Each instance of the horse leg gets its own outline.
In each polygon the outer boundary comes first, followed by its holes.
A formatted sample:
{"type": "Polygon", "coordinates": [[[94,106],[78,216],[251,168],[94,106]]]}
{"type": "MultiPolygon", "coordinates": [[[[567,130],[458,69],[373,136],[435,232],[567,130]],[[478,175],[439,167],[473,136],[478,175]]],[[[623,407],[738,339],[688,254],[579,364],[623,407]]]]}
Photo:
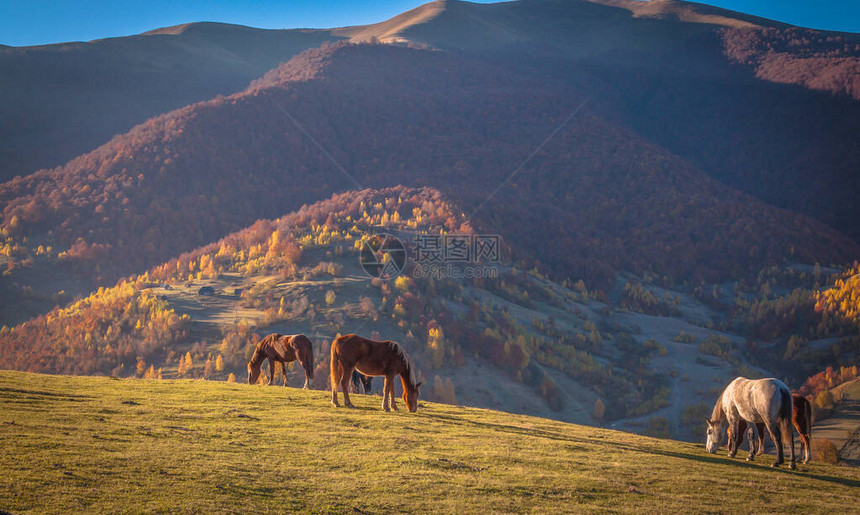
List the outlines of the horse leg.
{"type": "Polygon", "coordinates": [[[757,455],[760,455],[764,453],[765,441],[765,424],[761,423],[757,423],[759,424],[755,424],[758,432],[758,448],[756,452],[757,455]]]}
{"type": "Polygon", "coordinates": [[[798,427],[798,432],[801,445],[801,451],[804,455],[803,463],[808,464],[810,460],[810,437],[809,433],[802,431],[798,427]]]}
{"type": "Polygon", "coordinates": [[[798,423],[798,420],[793,420],[793,424],[798,433],[801,445],[801,451],[804,455],[803,463],[808,464],[810,457],[810,436],[808,432],[803,430],[802,423],[798,423]]]}
{"type": "MultiPolygon", "coordinates": [[[[302,389],[309,389],[310,385],[310,377],[308,369],[306,363],[303,359],[298,357],[298,352],[296,360],[303,369],[305,373],[305,381],[302,389]]],[[[285,385],[286,387],[286,382],[285,385]]]]}
{"type": "Polygon", "coordinates": [[[387,412],[391,410],[388,405],[389,393],[389,388],[392,384],[392,382],[387,375],[384,378],[383,392],[382,409],[387,412]]]}
{"type": "Polygon", "coordinates": [[[782,435],[780,430],[779,423],[775,424],[768,422],[766,426],[769,435],[777,451],[777,457],[771,467],[777,467],[784,462],[784,456],[782,442],[782,435]]]}
{"type": "Polygon", "coordinates": [[[789,440],[789,470],[796,470],[796,461],[794,441],[794,432],[789,419],[784,420],[785,431],[787,432],[789,440]]]}
{"type": "Polygon", "coordinates": [[[345,367],[343,371],[343,375],[341,379],[341,387],[343,392],[344,400],[344,405],[349,408],[354,408],[355,406],[351,402],[349,398],[349,384],[351,379],[352,371],[352,366],[348,369],[345,367]]]}
{"type": "Polygon", "coordinates": [[[333,356],[331,360],[330,375],[330,379],[332,395],[332,405],[335,407],[340,407],[337,397],[338,388],[343,370],[342,366],[336,361],[336,356],[333,356]]]}
{"type": "Polygon", "coordinates": [[[728,439],[727,443],[728,457],[734,458],[739,447],[742,442],[743,434],[746,428],[745,425],[745,421],[738,419],[736,420],[729,420],[728,432],[728,439]]]}
{"type": "Polygon", "coordinates": [[[755,439],[753,425],[749,424],[747,431],[747,436],[749,448],[749,454],[746,460],[749,461],[753,461],[756,453],[755,439]]]}
{"type": "Polygon", "coordinates": [[[286,367],[286,362],[278,362],[283,373],[284,379],[283,386],[286,387],[288,386],[287,374],[286,367]]]}
{"type": "Polygon", "coordinates": [[[390,385],[389,390],[389,402],[392,410],[399,411],[396,403],[395,388],[395,381],[396,375],[393,376],[386,376],[387,380],[390,385]]]}
{"type": "Polygon", "coordinates": [[[277,362],[276,360],[270,358],[269,360],[270,370],[270,376],[267,384],[269,385],[273,385],[275,380],[275,377],[277,362]]]}

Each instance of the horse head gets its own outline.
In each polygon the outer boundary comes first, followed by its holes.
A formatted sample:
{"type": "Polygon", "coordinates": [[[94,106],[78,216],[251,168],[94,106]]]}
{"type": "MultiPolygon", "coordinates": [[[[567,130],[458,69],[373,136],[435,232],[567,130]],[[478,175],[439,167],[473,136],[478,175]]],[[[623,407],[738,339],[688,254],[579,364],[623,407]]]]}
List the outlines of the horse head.
{"type": "Polygon", "coordinates": [[[707,425],[706,436],[706,448],[707,452],[712,454],[716,453],[720,445],[721,437],[721,432],[722,420],[717,420],[713,421],[709,418],[706,418],[707,425]]]}
{"type": "Polygon", "coordinates": [[[422,383],[421,381],[413,386],[411,386],[406,382],[404,380],[404,386],[402,398],[407,407],[410,412],[416,412],[419,394],[419,389],[422,383]]]}
{"type": "Polygon", "coordinates": [[[255,384],[258,380],[261,370],[261,362],[255,364],[253,360],[248,362],[247,366],[248,376],[248,384],[255,384]]]}

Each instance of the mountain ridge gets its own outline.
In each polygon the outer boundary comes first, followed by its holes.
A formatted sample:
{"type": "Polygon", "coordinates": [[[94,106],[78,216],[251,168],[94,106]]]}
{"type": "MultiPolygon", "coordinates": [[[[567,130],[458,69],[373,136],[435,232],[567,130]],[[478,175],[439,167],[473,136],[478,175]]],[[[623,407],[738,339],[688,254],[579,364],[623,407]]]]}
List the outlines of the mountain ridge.
{"type": "MultiPolygon", "coordinates": [[[[585,99],[564,87],[512,76],[503,68],[440,52],[371,45],[343,46],[311,50],[266,75],[242,93],[190,106],[154,119],[60,169],[45,171],[0,186],[0,197],[5,203],[2,225],[9,234],[37,234],[52,229],[56,248],[66,248],[82,237],[90,245],[107,245],[119,251],[125,265],[144,266],[150,255],[164,258],[216,238],[222,230],[282,214],[272,204],[275,192],[300,196],[302,203],[330,194],[321,179],[338,188],[354,188],[353,179],[370,186],[431,184],[458,195],[463,203],[477,206],[485,199],[479,191],[486,180],[501,181],[503,170],[513,170],[529,152],[524,141],[540,142],[531,130],[548,133],[560,122],[557,101],[571,110],[585,99]],[[435,154],[412,143],[430,136],[423,128],[404,129],[399,124],[424,117],[463,135],[458,141],[445,136],[434,143],[448,145],[446,152],[479,153],[470,161],[435,154]],[[138,240],[145,250],[153,245],[165,250],[142,252],[120,242],[119,232],[135,233],[135,226],[149,228],[138,240]],[[306,136],[333,142],[331,157],[346,167],[341,171],[306,136]],[[483,112],[473,107],[467,116],[456,103],[464,99],[477,102],[479,90],[484,92],[483,112]],[[369,131],[381,130],[365,118],[370,105],[387,138],[368,138],[369,131]],[[185,227],[143,222],[154,215],[182,221],[185,227]],[[500,116],[483,127],[468,121],[468,116],[500,116]],[[493,140],[497,153],[476,149],[473,142],[493,140]],[[292,153],[271,153],[283,136],[292,153]],[[213,197],[231,208],[213,211],[207,207],[213,197]],[[513,115],[525,126],[512,128],[501,120],[513,115]],[[456,164],[473,172],[452,176],[449,169],[456,164]],[[325,170],[324,174],[296,174],[296,168],[325,170]],[[290,170],[290,189],[283,186],[282,170],[290,170]],[[335,122],[331,109],[340,109],[338,117],[350,123],[335,122]],[[380,90],[388,91],[385,103],[377,95],[380,90]],[[104,221],[92,218],[85,213],[100,213],[104,221]],[[262,158],[266,168],[252,172],[262,158]],[[255,206],[254,197],[270,199],[255,206]],[[388,164],[373,165],[383,155],[388,164]],[[406,156],[403,150],[412,148],[418,153],[406,156]],[[298,99],[317,98],[315,105],[298,99]],[[427,74],[429,69],[440,70],[440,75],[427,74]],[[180,239],[198,233],[191,242],[180,239]],[[419,89],[404,90],[406,82],[419,89]],[[455,75],[469,68],[469,75],[455,75]]],[[[548,196],[535,205],[542,213],[553,204],[567,222],[615,235],[601,239],[610,254],[622,255],[613,239],[630,231],[616,219],[621,211],[634,209],[635,201],[602,219],[564,206],[595,186],[609,199],[615,197],[609,177],[646,184],[654,203],[667,213],[675,209],[671,195],[682,194],[694,199],[692,206],[722,209],[691,187],[695,182],[740,206],[752,202],[725,190],[687,164],[595,114],[586,105],[584,113],[546,149],[560,152],[559,144],[567,139],[583,156],[573,161],[569,149],[559,154],[572,178],[581,172],[592,178],[579,189],[548,187],[560,178],[541,161],[535,161],[531,173],[518,176],[514,182],[532,189],[539,199],[552,190],[567,191],[568,198],[548,196]],[[648,165],[663,168],[659,175],[676,189],[661,192],[648,165]],[[648,164],[633,165],[626,152],[641,156],[648,164]],[[612,165],[601,152],[616,153],[612,165]]],[[[819,225],[806,239],[825,262],[848,260],[856,247],[819,225]],[[813,243],[816,233],[830,244],[813,243]]],[[[501,193],[509,202],[495,204],[501,208],[523,202],[534,203],[524,194],[501,193]]],[[[784,242],[763,254],[767,262],[789,249],[784,242]]],[[[773,235],[800,221],[790,214],[773,235]]],[[[644,211],[624,222],[639,228],[644,211]]],[[[555,227],[556,234],[570,234],[570,228],[555,227]]],[[[647,260],[650,267],[664,259],[655,257],[647,260]]],[[[682,224],[682,218],[672,216],[663,219],[682,224]]],[[[550,256],[559,267],[565,258],[550,256]]],[[[645,232],[660,240],[660,232],[645,232]]],[[[509,212],[512,221],[523,216],[509,212]]]]}
{"type": "MultiPolygon", "coordinates": [[[[789,259],[838,265],[857,256],[853,170],[860,157],[850,136],[860,121],[860,104],[847,97],[757,79],[755,69],[775,63],[761,58],[761,49],[776,42],[775,53],[817,60],[850,46],[848,40],[802,40],[810,31],[765,33],[719,32],[704,25],[668,19],[634,19],[628,10],[594,3],[514,2],[502,4],[426,4],[387,26],[402,36],[429,35],[403,44],[329,48],[310,51],[260,76],[236,94],[202,101],[154,118],[61,166],[0,184],[7,253],[6,267],[32,262],[40,246],[53,248],[53,258],[34,260],[39,271],[63,262],[81,279],[98,266],[97,279],[80,288],[104,284],[262,219],[283,215],[277,191],[291,202],[308,203],[360,185],[371,187],[432,185],[454,195],[469,212],[526,159],[530,162],[476,219],[486,231],[512,226],[512,242],[524,261],[535,260],[550,235],[562,244],[545,249],[541,263],[562,277],[583,278],[608,285],[618,268],[690,278],[711,274],[744,274],[763,264],[789,259]],[[492,31],[496,20],[521,20],[520,32],[546,40],[489,48],[444,17],[454,11],[488,22],[476,27],[492,31]],[[580,46],[600,29],[602,47],[580,46]],[[716,234],[744,244],[708,243],[716,234]],[[583,111],[566,122],[563,118],[585,101],[583,111]],[[820,221],[813,223],[790,212],[801,212],[820,221]],[[555,130],[540,153],[528,157],[555,130]],[[745,194],[787,211],[772,210],[745,194]],[[769,232],[781,235],[769,243],[762,236],[769,232]],[[851,241],[818,222],[848,233],[851,241]],[[706,195],[727,199],[718,207],[706,195]],[[525,225],[548,226],[540,231],[524,230],[525,225]],[[438,40],[446,26],[451,40],[438,40]],[[715,255],[731,256],[722,265],[715,255]],[[425,69],[408,62],[413,56],[425,69]]],[[[224,32],[224,25],[206,24],[175,27],[166,33],[137,37],[142,41],[179,41],[190,32],[224,32]]],[[[18,270],[0,284],[7,294],[30,287],[29,270],[18,270]]],[[[56,291],[37,293],[53,300],[56,291]]],[[[252,43],[231,42],[247,50],[252,43]]]]}

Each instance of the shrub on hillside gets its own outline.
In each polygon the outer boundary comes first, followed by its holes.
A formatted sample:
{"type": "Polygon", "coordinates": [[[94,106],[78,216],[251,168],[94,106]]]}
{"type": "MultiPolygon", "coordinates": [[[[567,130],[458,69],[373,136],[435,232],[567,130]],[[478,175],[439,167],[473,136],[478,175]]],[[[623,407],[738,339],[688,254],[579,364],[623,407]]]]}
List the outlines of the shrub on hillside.
{"type": "Polygon", "coordinates": [[[646,435],[657,438],[672,438],[672,433],[669,421],[664,417],[656,416],[649,419],[645,432],[646,435]]]}
{"type": "Polygon", "coordinates": [[[831,464],[836,464],[839,459],[839,453],[832,441],[825,438],[821,439],[813,440],[811,444],[813,460],[831,464]]]}

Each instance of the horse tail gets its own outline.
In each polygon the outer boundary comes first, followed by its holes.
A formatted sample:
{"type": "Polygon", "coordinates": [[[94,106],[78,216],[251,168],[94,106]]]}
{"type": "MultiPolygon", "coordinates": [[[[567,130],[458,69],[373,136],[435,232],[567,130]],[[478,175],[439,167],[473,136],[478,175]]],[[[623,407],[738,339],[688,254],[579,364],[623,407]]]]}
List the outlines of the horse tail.
{"type": "Polygon", "coordinates": [[[337,392],[339,383],[342,375],[343,375],[343,368],[340,363],[339,350],[339,342],[336,338],[331,346],[330,373],[330,377],[332,392],[337,392]]]}
{"type": "Polygon", "coordinates": [[[782,434],[783,443],[787,443],[791,442],[793,428],[792,424],[793,412],[793,400],[791,392],[785,387],[779,389],[781,397],[779,416],[779,423],[782,434]]]}
{"type": "Polygon", "coordinates": [[[310,368],[309,373],[310,378],[313,380],[314,376],[315,365],[314,358],[314,352],[313,343],[309,339],[305,338],[307,342],[308,350],[308,364],[310,368]]]}
{"type": "Polygon", "coordinates": [[[313,344],[304,334],[299,334],[291,337],[289,342],[290,346],[294,351],[298,360],[305,369],[310,379],[313,379],[314,367],[314,357],[313,344]]]}

